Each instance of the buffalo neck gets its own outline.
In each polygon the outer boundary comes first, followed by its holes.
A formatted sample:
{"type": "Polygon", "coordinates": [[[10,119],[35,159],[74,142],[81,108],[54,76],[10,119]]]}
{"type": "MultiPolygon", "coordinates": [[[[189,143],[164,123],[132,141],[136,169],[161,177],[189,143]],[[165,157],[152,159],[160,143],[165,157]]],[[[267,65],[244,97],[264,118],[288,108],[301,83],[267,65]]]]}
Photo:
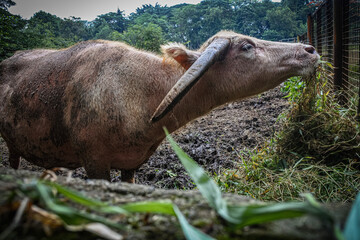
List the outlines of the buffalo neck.
{"type": "MultiPolygon", "coordinates": [[[[189,90],[189,91],[164,118],[160,122],[172,132],[192,121],[204,115],[216,107],[226,103],[225,99],[220,100],[217,96],[218,94],[212,86],[212,80],[207,73],[189,90]]],[[[166,94],[181,76],[182,75],[175,75],[171,81],[173,85],[167,90],[166,94]]]]}

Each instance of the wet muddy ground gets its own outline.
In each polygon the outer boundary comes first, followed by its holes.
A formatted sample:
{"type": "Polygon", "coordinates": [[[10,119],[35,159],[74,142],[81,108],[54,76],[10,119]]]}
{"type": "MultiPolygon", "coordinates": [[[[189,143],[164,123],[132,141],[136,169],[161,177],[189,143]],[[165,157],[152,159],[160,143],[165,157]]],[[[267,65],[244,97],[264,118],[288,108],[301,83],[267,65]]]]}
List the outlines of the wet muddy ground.
{"type": "MultiPolygon", "coordinates": [[[[222,170],[234,168],[236,162],[240,160],[239,156],[239,152],[259,146],[269,139],[279,127],[277,120],[278,116],[288,107],[287,99],[283,99],[284,94],[277,88],[261,95],[245,100],[229,104],[214,110],[207,115],[194,121],[176,132],[172,135],[184,151],[188,153],[190,156],[211,174],[221,174],[222,170]]],[[[165,139],[147,163],[141,166],[136,173],[136,183],[148,185],[160,188],[165,188],[190,189],[194,187],[192,182],[166,140],[165,139]]],[[[0,167],[10,168],[8,161],[8,151],[3,139],[0,138],[0,167]]],[[[43,171],[44,169],[31,164],[22,159],[20,168],[35,171],[43,171]]],[[[72,177],[78,177],[86,179],[86,174],[82,167],[72,173],[72,177]]],[[[120,181],[120,171],[112,170],[112,182],[120,181]]]]}

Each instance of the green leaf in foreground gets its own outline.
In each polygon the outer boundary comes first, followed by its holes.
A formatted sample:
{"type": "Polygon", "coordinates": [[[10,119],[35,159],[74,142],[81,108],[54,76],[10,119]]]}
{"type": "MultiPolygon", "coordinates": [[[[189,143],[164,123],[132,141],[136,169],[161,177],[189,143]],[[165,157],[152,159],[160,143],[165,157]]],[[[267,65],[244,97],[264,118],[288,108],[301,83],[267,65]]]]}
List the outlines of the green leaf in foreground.
{"type": "Polygon", "coordinates": [[[63,220],[65,224],[70,225],[77,225],[86,224],[92,222],[98,222],[117,229],[122,229],[122,226],[114,222],[110,221],[103,217],[78,210],[74,208],[61,204],[57,203],[57,199],[51,194],[51,188],[40,181],[38,181],[35,186],[40,198],[44,203],[47,209],[51,211],[57,215],[63,220]]]}
{"type": "Polygon", "coordinates": [[[47,185],[54,188],[60,193],[71,200],[82,205],[90,208],[97,211],[105,213],[114,213],[125,214],[128,212],[127,211],[120,207],[112,206],[100,201],[95,200],[87,197],[78,192],[68,189],[60,185],[53,182],[45,182],[43,183],[47,185]]]}
{"type": "Polygon", "coordinates": [[[176,205],[166,201],[155,201],[130,203],[120,206],[112,206],[106,203],[89,198],[80,193],[66,188],[58,184],[50,182],[41,182],[39,181],[36,186],[40,194],[40,197],[48,208],[55,213],[67,224],[72,226],[72,228],[76,229],[75,225],[81,225],[84,227],[88,226],[90,222],[98,222],[114,228],[120,229],[121,226],[98,215],[77,211],[79,210],[63,205],[57,204],[51,193],[51,188],[55,188],[57,191],[70,200],[97,211],[110,214],[151,213],[163,214],[176,216],[178,218],[181,227],[185,236],[188,240],[212,240],[214,239],[194,227],[188,222],[176,205]]]}
{"type": "Polygon", "coordinates": [[[240,227],[246,226],[252,224],[257,224],[282,219],[298,217],[306,214],[310,214],[334,226],[334,221],[331,215],[330,215],[310,196],[306,194],[307,202],[295,202],[281,203],[261,205],[261,204],[242,206],[229,206],[223,198],[222,198],[220,190],[216,184],[195,161],[188,156],[176,143],[169,134],[167,130],[164,128],[168,140],[177,155],[187,171],[194,181],[200,191],[211,207],[215,209],[219,215],[228,221],[235,224],[240,227]]]}
{"type": "Polygon", "coordinates": [[[134,212],[141,213],[155,213],[162,214],[171,215],[175,216],[175,213],[173,209],[173,205],[171,202],[163,201],[151,201],[147,202],[141,202],[129,203],[122,206],[122,208],[129,212],[136,213],[134,212]]]}
{"type": "Polygon", "coordinates": [[[154,213],[160,213],[169,215],[173,215],[177,217],[180,223],[180,225],[187,240],[213,240],[213,238],[207,235],[194,227],[189,223],[181,212],[176,205],[169,202],[161,201],[163,202],[141,202],[126,204],[121,207],[125,209],[129,212],[154,213]]]}
{"type": "Polygon", "coordinates": [[[262,205],[237,206],[229,206],[229,210],[234,218],[238,219],[237,227],[243,227],[248,225],[257,224],[283,219],[298,217],[302,216],[307,213],[312,213],[317,211],[317,209],[312,209],[307,203],[297,202],[290,202],[286,203],[282,203],[262,205]]]}
{"type": "Polygon", "coordinates": [[[212,178],[209,177],[202,168],[198,166],[196,162],[192,159],[180,148],[169,134],[167,130],[168,129],[164,129],[167,136],[167,138],[175,152],[184,166],[186,170],[194,181],[197,187],[203,196],[208,202],[211,207],[215,209],[218,214],[228,221],[232,223],[238,223],[238,220],[233,218],[229,213],[226,201],[222,198],[220,189],[219,188],[212,178]]]}
{"type": "Polygon", "coordinates": [[[176,205],[173,206],[174,212],[175,212],[178,219],[183,230],[184,236],[185,234],[186,239],[191,240],[213,240],[213,238],[207,235],[194,227],[188,223],[188,222],[176,205]]]}

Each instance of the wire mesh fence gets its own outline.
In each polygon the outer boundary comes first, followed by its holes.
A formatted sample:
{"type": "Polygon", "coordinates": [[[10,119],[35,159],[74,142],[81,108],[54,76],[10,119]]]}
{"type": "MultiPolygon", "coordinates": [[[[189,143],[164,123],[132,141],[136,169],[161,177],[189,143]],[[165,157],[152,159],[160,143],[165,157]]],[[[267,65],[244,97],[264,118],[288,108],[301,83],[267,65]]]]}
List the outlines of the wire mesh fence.
{"type": "Polygon", "coordinates": [[[316,10],[314,13],[308,16],[308,32],[298,37],[299,41],[310,44],[316,47],[318,53],[322,56],[322,60],[329,62],[333,65],[333,68],[326,66],[326,75],[328,82],[334,86],[334,89],[341,93],[339,99],[344,105],[356,107],[358,116],[360,117],[360,55],[360,0],[325,0],[316,10]]]}
{"type": "Polygon", "coordinates": [[[344,80],[348,83],[347,87],[349,94],[350,100],[352,99],[351,96],[357,94],[357,103],[358,113],[360,116],[360,98],[359,100],[360,92],[360,58],[359,54],[360,50],[360,0],[352,1],[348,1],[345,7],[345,13],[344,30],[343,35],[344,43],[344,67],[343,76],[344,80]]]}

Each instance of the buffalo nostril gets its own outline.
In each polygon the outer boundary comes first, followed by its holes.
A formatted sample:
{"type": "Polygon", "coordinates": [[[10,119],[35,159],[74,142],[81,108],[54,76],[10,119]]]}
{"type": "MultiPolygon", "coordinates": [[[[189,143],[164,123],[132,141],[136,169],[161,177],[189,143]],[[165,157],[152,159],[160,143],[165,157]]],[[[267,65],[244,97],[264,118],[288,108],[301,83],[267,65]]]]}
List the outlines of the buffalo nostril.
{"type": "Polygon", "coordinates": [[[315,54],[316,52],[315,48],[312,46],[306,46],[305,49],[305,51],[311,54],[315,54]]]}

